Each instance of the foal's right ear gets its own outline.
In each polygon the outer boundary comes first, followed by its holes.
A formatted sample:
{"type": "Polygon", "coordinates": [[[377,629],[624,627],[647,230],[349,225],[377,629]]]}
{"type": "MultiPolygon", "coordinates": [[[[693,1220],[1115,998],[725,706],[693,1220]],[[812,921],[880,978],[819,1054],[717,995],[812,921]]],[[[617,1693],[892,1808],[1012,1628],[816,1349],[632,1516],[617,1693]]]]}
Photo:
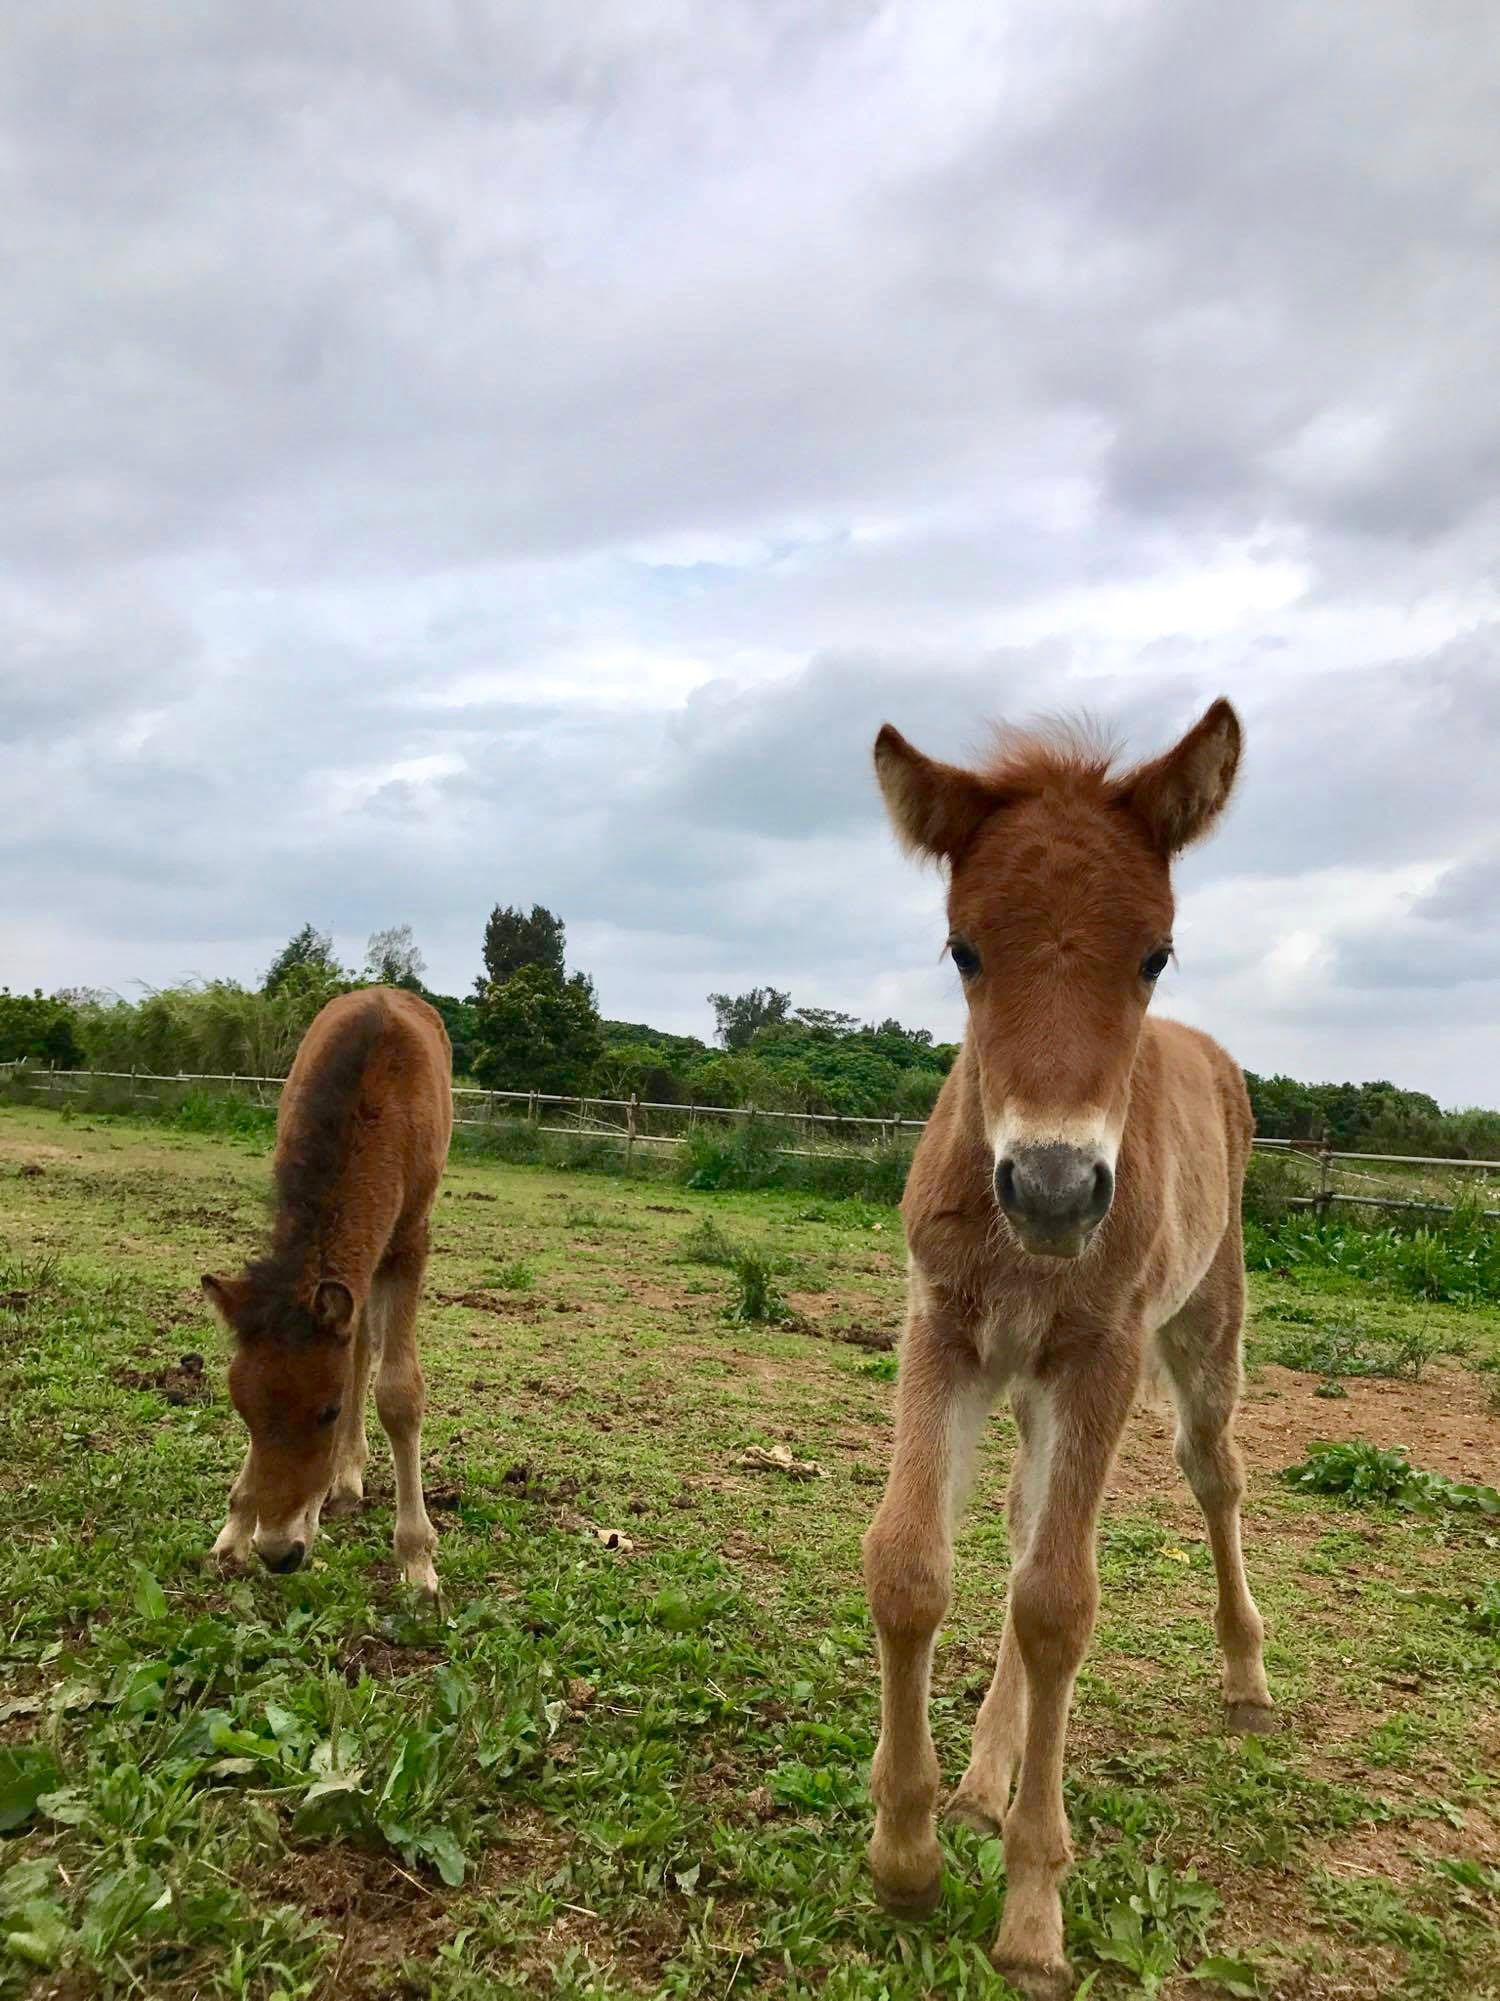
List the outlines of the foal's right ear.
{"type": "Polygon", "coordinates": [[[891,724],[882,726],[873,749],[877,777],[893,827],[908,851],[951,860],[966,847],[984,821],[1003,803],[1001,796],[969,771],[927,757],[908,742],[891,724]]]}
{"type": "Polygon", "coordinates": [[[1223,810],[1233,785],[1241,756],[1242,732],[1236,712],[1227,700],[1220,697],[1179,743],[1160,757],[1119,780],[1116,796],[1144,822],[1160,852],[1170,858],[1209,831],[1223,810]]]}

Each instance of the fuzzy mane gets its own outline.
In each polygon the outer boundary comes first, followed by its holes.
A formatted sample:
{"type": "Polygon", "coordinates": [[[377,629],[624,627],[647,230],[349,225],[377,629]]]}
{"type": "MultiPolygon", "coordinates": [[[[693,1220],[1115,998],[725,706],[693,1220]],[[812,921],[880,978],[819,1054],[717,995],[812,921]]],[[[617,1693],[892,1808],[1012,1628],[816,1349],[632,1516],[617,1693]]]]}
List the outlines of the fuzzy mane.
{"type": "Polygon", "coordinates": [[[273,1331],[282,1339],[316,1338],[308,1280],[316,1282],[321,1270],[320,1250],[333,1214],[333,1198],[349,1154],[365,1069],[385,1029],[384,1005],[375,998],[345,1022],[303,1087],[291,1128],[280,1138],[274,1171],[276,1215],[269,1249],[247,1267],[249,1304],[236,1326],[242,1338],[250,1341],[273,1331]]]}
{"type": "Polygon", "coordinates": [[[1115,764],[1121,748],[1093,718],[1084,715],[1040,718],[1022,726],[999,724],[994,727],[986,753],[978,760],[977,773],[984,783],[1000,792],[1029,794],[1066,786],[1101,791],[1116,781],[1115,764]]]}

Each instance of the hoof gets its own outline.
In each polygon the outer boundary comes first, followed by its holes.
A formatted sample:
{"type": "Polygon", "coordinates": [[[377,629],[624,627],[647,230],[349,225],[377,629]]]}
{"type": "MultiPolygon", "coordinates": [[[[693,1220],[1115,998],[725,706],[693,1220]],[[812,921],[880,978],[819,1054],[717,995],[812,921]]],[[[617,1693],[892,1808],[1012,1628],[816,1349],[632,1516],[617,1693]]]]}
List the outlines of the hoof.
{"type": "Polygon", "coordinates": [[[974,1795],[960,1790],[953,1795],[943,1813],[943,1824],[952,1827],[964,1827],[986,1836],[1001,1836],[1003,1828],[1003,1814],[997,1814],[991,1807],[974,1795]]]}
{"type": "Polygon", "coordinates": [[[1225,1730],[1231,1734],[1264,1736],[1276,1733],[1279,1727],[1276,1711],[1271,1705],[1244,1701],[1225,1704],[1225,1730]]]}
{"type": "Polygon", "coordinates": [[[940,1870],[929,1883],[913,1891],[885,1885],[876,1880],[875,1891],[882,1908],[896,1918],[917,1919],[928,1917],[937,1909],[942,1893],[942,1875],[940,1870]]]}
{"type": "Polygon", "coordinates": [[[430,1561],[417,1560],[405,1566],[405,1582],[430,1604],[435,1606],[440,1603],[440,1588],[435,1569],[430,1561]]]}
{"type": "Polygon", "coordinates": [[[362,1489],[356,1490],[332,1490],[325,1503],[323,1510],[324,1515],[330,1518],[349,1516],[363,1508],[365,1498],[362,1489]]]}
{"type": "Polygon", "coordinates": [[[1074,1991],[1075,1982],[1071,1967],[1066,1960],[1043,1964],[1015,1961],[992,1954],[992,1964],[1008,1985],[1027,2001],[1068,2001],[1074,1991]]]}

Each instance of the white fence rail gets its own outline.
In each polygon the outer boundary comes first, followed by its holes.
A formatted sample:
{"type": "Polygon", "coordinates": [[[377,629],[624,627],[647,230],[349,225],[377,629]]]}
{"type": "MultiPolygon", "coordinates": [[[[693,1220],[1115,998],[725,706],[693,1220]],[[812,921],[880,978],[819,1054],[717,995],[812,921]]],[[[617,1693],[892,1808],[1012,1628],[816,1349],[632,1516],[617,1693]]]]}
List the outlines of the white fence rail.
{"type": "MultiPolygon", "coordinates": [[[[845,1144],[775,1146],[771,1151],[790,1158],[842,1158],[920,1135],[926,1120],[667,1103],[655,1101],[454,1086],[458,1126],[493,1127],[499,1118],[522,1119],[539,1133],[623,1144],[629,1158],[637,1146],[672,1148],[689,1144],[694,1134],[718,1121],[780,1122],[790,1139],[826,1135],[845,1144]],[[652,1123],[674,1122],[681,1131],[649,1130],[652,1123]]],[[[1331,1204],[1451,1215],[1455,1205],[1395,1194],[1359,1194],[1336,1186],[1336,1175],[1376,1185],[1371,1169],[1425,1170],[1447,1174],[1500,1175],[1500,1161],[1364,1153],[1333,1148],[1326,1143],[1256,1137],[1255,1149],[1302,1160],[1318,1181],[1307,1193],[1285,1196],[1288,1206],[1326,1211],[1331,1204]]],[[[183,1090],[217,1086],[231,1093],[241,1091],[260,1104],[275,1104],[285,1079],[236,1073],[166,1073],[57,1069],[24,1062],[0,1064],[0,1085],[23,1077],[37,1095],[54,1104],[89,1092],[96,1082],[124,1085],[127,1104],[154,1100],[165,1086],[183,1090]]],[[[1473,1212],[1489,1220],[1500,1220],[1500,1207],[1473,1212]]]]}

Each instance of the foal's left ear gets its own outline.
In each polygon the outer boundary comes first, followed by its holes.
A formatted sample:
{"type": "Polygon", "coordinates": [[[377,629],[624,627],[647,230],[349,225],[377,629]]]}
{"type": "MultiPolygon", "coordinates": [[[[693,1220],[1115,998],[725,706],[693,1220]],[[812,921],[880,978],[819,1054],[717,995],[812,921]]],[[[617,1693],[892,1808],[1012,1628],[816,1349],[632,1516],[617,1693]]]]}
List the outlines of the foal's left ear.
{"type": "Polygon", "coordinates": [[[320,1331],[337,1340],[346,1340],[351,1330],[355,1310],[353,1296],[349,1288],[340,1281],[326,1280],[318,1283],[313,1300],[313,1314],[320,1331]]]}
{"type": "Polygon", "coordinates": [[[244,1304],[244,1287],[242,1282],[206,1273],[201,1276],[200,1283],[204,1295],[222,1322],[231,1332],[235,1331],[237,1314],[244,1304]]]}
{"type": "Polygon", "coordinates": [[[1227,699],[1215,700],[1200,721],[1172,749],[1121,779],[1116,797],[1146,824],[1161,853],[1170,857],[1208,832],[1228,800],[1240,759],[1242,736],[1238,717],[1227,699]]]}

